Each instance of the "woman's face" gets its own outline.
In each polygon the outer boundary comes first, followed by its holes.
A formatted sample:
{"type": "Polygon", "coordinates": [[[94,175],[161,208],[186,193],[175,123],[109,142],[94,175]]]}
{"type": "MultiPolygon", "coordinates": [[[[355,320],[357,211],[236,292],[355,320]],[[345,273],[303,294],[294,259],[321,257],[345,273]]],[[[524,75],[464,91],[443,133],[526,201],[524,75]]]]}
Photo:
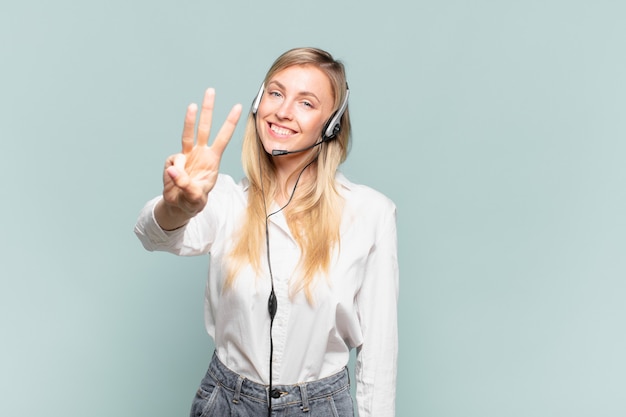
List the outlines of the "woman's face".
{"type": "MultiPolygon", "coordinates": [[[[273,150],[282,150],[293,151],[305,148],[320,141],[322,130],[332,113],[334,101],[331,84],[326,74],[316,67],[311,65],[297,65],[289,67],[278,72],[267,82],[256,116],[257,129],[265,151],[271,154],[273,150]]],[[[306,157],[307,152],[302,152],[275,157],[275,161],[278,165],[282,159],[292,161],[306,157]]]]}

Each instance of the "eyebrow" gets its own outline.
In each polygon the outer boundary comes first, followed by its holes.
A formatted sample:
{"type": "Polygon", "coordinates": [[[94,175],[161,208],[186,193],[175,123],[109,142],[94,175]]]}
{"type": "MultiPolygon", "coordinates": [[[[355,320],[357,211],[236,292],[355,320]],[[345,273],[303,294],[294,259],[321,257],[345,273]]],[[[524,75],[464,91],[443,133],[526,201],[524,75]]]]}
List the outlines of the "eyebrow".
{"type": "MultiPolygon", "coordinates": [[[[316,101],[321,102],[321,101],[313,92],[307,91],[301,91],[296,94],[296,95],[301,96],[306,96],[313,97],[316,101]]],[[[278,81],[274,80],[273,80],[269,82],[268,87],[272,85],[272,84],[276,84],[278,88],[283,89],[281,90],[286,90],[286,88],[283,84],[278,81]]]]}

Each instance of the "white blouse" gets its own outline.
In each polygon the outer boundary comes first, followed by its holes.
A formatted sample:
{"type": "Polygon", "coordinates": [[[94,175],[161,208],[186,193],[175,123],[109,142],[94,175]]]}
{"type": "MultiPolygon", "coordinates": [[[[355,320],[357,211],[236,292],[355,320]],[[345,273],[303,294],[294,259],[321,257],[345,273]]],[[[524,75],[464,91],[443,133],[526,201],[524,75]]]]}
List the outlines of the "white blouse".
{"type": "MultiPolygon", "coordinates": [[[[269,218],[271,265],[278,308],[273,325],[273,384],[293,384],[321,379],[339,371],[348,364],[350,348],[357,348],[356,376],[359,417],[394,417],[395,413],[398,279],[396,212],[393,202],[380,193],[366,186],[354,184],[338,173],[336,179],[345,202],[341,228],[341,240],[332,260],[328,278],[319,276],[314,289],[314,304],[309,303],[302,292],[290,297],[289,284],[299,260],[300,252],[281,211],[269,218]]],[[[218,357],[230,369],[253,381],[268,385],[270,346],[270,319],[267,306],[271,287],[266,255],[262,259],[263,270],[260,277],[250,268],[244,268],[237,277],[234,288],[222,291],[225,277],[223,264],[246,209],[248,182],[244,180],[238,184],[229,176],[221,174],[209,197],[207,206],[184,227],[173,231],[163,231],[156,222],[153,213],[154,207],[161,197],[157,197],[146,204],[136,224],[135,232],[147,250],[161,250],[184,256],[210,254],[210,265],[205,294],[205,322],[207,331],[214,340],[218,357]]],[[[278,208],[270,207],[270,213],[278,208]]]]}

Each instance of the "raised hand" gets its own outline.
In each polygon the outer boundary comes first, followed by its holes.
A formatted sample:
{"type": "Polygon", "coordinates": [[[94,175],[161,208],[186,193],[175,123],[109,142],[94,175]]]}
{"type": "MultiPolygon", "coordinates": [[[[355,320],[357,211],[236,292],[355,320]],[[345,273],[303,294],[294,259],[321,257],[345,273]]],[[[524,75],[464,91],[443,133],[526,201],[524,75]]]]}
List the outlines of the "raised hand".
{"type": "Polygon", "coordinates": [[[167,230],[174,229],[183,225],[205,207],[208,198],[208,194],[213,188],[217,180],[222,155],[232,136],[242,111],[242,107],[239,103],[233,107],[211,145],[208,145],[212,121],[215,93],[214,89],[208,88],[205,93],[198,122],[197,136],[193,134],[198,114],[197,104],[188,105],[182,135],[182,152],[168,157],[165,164],[163,176],[163,200],[155,207],[155,217],[160,226],[167,230]]]}

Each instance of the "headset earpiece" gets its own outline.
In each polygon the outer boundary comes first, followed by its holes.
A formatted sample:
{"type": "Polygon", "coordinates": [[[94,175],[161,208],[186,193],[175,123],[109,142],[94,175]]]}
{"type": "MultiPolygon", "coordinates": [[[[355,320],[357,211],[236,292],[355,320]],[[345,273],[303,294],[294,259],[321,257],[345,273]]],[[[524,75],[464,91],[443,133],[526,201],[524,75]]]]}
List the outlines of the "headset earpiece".
{"type": "Polygon", "coordinates": [[[344,100],[341,105],[339,109],[335,112],[328,122],[324,128],[322,136],[322,141],[324,142],[329,140],[334,139],[341,129],[341,118],[347,109],[349,94],[350,93],[349,89],[346,84],[346,94],[344,100]]]}
{"type": "Polygon", "coordinates": [[[259,91],[253,102],[251,109],[252,114],[256,114],[258,110],[260,102],[264,92],[264,83],[262,83],[259,91]]]}

